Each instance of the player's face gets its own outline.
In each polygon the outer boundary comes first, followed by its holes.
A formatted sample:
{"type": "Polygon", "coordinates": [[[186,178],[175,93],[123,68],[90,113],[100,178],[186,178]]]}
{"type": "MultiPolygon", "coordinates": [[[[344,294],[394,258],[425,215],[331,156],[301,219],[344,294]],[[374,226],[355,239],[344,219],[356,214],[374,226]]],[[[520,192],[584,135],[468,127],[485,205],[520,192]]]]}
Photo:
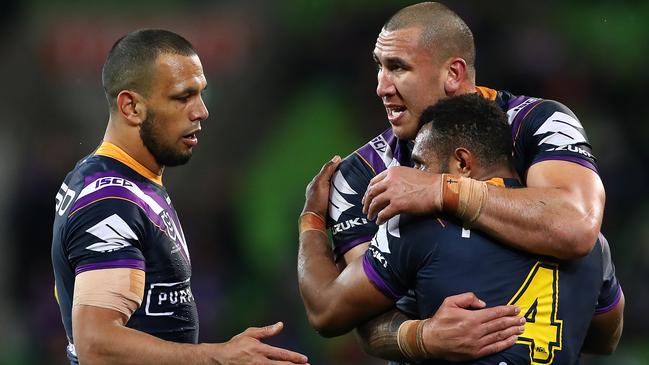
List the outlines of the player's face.
{"type": "Polygon", "coordinates": [[[377,94],[382,100],[386,110],[388,119],[396,136],[401,139],[408,140],[413,140],[417,134],[418,126],[418,120],[423,110],[445,96],[442,68],[430,50],[425,49],[420,43],[420,36],[423,30],[419,27],[412,27],[403,29],[391,31],[382,30],[377,40],[373,54],[374,59],[378,67],[378,75],[377,94]]]}
{"type": "Polygon", "coordinates": [[[156,60],[153,79],[150,88],[149,97],[146,98],[147,116],[140,129],[140,135],[145,146],[161,166],[173,166],[186,163],[192,157],[192,149],[198,142],[197,135],[201,129],[200,122],[206,119],[209,114],[202,98],[202,93],[207,85],[200,60],[197,55],[189,56],[162,54],[156,60]]]}
{"type": "Polygon", "coordinates": [[[431,147],[430,135],[431,131],[430,125],[424,125],[416,136],[412,154],[413,167],[426,172],[437,173],[450,173],[449,158],[440,158],[431,147]]]}

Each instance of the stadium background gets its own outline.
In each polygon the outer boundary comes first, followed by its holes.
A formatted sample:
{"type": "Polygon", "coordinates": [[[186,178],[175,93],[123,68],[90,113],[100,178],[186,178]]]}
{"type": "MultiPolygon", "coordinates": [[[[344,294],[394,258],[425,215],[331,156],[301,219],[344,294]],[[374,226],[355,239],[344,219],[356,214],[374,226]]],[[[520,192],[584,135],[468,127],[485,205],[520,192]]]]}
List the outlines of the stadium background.
{"type": "MultiPolygon", "coordinates": [[[[165,182],[182,220],[192,253],[194,273],[193,286],[201,317],[201,341],[224,341],[248,326],[284,321],[287,329],[271,343],[309,354],[312,364],[382,364],[363,355],[352,335],[326,341],[307,326],[295,281],[296,223],[306,184],[323,162],[334,154],[346,155],[387,127],[384,110],[375,94],[375,70],[370,55],[381,25],[394,11],[411,2],[366,0],[203,1],[162,0],[146,2],[115,0],[110,2],[15,0],[0,4],[0,75],[4,84],[1,91],[0,178],[0,364],[64,364],[64,334],[52,293],[53,281],[49,256],[55,191],[73,164],[99,144],[107,119],[107,109],[100,84],[100,67],[109,48],[120,35],[140,27],[164,27],[183,34],[198,48],[210,86],[205,98],[210,113],[191,164],[165,172],[165,182]]],[[[585,125],[597,156],[608,196],[603,231],[608,236],[627,299],[625,330],[618,352],[611,358],[585,358],[584,364],[649,364],[649,322],[645,316],[649,303],[649,213],[647,140],[649,127],[646,104],[649,52],[649,2],[578,1],[566,2],[459,1],[448,3],[470,24],[477,42],[478,84],[524,94],[557,99],[571,107],[585,125]]]]}

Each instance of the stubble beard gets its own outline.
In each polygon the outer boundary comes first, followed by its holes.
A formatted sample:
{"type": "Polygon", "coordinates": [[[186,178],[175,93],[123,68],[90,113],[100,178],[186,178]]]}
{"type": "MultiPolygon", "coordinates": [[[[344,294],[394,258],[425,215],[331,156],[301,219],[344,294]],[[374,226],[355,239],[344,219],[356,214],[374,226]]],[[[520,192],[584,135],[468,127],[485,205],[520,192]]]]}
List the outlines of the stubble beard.
{"type": "Polygon", "coordinates": [[[161,131],[157,128],[159,124],[156,122],[155,113],[149,109],[146,120],[145,119],[140,128],[140,136],[144,145],[160,166],[170,166],[170,167],[182,165],[188,162],[192,156],[192,151],[190,150],[186,153],[174,150],[173,147],[162,145],[161,131]]]}

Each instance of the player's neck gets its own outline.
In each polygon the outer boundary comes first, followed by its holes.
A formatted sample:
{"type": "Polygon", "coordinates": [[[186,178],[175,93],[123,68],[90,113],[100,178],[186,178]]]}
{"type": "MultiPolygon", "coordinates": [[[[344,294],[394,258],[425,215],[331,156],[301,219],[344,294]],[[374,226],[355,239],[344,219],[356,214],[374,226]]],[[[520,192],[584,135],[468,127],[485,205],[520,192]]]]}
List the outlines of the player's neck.
{"type": "Polygon", "coordinates": [[[113,144],[121,149],[132,158],[152,172],[157,175],[162,175],[164,168],[165,167],[158,164],[154,157],[146,147],[137,133],[137,130],[130,128],[127,130],[120,129],[111,118],[109,121],[104,137],[104,141],[113,144]]]}
{"type": "Polygon", "coordinates": [[[493,178],[511,178],[516,179],[520,181],[519,177],[517,173],[511,166],[507,166],[493,167],[493,166],[488,169],[481,170],[477,171],[473,171],[470,177],[477,180],[484,181],[489,180],[493,178]]]}

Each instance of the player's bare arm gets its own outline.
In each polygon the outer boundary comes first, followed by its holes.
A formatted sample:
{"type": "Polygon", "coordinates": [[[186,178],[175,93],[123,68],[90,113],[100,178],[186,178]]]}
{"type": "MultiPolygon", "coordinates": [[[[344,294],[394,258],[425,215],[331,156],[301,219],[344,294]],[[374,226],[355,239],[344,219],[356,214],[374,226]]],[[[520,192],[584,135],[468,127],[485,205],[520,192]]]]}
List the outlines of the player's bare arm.
{"type": "MultiPolygon", "coordinates": [[[[309,320],[314,327],[324,335],[338,335],[346,332],[363,320],[392,306],[393,302],[372,285],[363,270],[362,263],[357,257],[340,274],[333,260],[327,237],[324,230],[324,220],[312,221],[311,216],[325,216],[329,192],[329,180],[338,163],[336,159],[327,163],[307,188],[305,205],[300,224],[300,246],[298,256],[298,281],[309,320]]],[[[406,326],[395,327],[396,322],[386,327],[375,321],[370,325],[385,328],[391,331],[377,341],[376,329],[366,328],[370,331],[368,345],[374,347],[391,343],[381,354],[396,359],[395,342],[399,336],[408,337],[407,333],[419,332],[423,339],[424,348],[418,354],[433,358],[458,359],[476,358],[502,350],[513,345],[517,334],[522,333],[522,318],[516,316],[518,308],[511,306],[503,306],[480,310],[471,309],[484,308],[485,304],[470,292],[447,298],[432,318],[424,321],[409,321],[406,326]]],[[[387,316],[383,318],[388,321],[395,321],[387,316]]],[[[405,353],[401,347],[401,357],[405,353]]]]}
{"type": "MultiPolygon", "coordinates": [[[[463,217],[472,220],[471,226],[484,231],[506,244],[532,253],[552,256],[563,259],[577,258],[586,255],[593,247],[602,222],[605,195],[603,185],[598,175],[590,169],[571,162],[551,160],[534,164],[527,173],[527,188],[517,189],[502,189],[488,185],[486,195],[474,217],[463,217]]],[[[456,213],[443,208],[444,197],[442,193],[443,182],[440,174],[431,174],[404,167],[393,167],[376,176],[371,182],[364,198],[364,210],[370,218],[382,222],[399,213],[406,212],[426,214],[443,212],[456,213]]]]}
{"type": "Polygon", "coordinates": [[[188,344],[165,341],[149,334],[126,327],[126,323],[139,304],[144,293],[144,271],[133,269],[118,268],[114,269],[88,271],[77,275],[75,286],[75,300],[72,312],[72,321],[76,352],[80,363],[99,364],[223,364],[306,364],[307,358],[303,355],[264,344],[259,340],[275,335],[280,332],[283,326],[281,322],[274,325],[261,328],[250,328],[225,343],[211,344],[188,344]]]}
{"type": "Polygon", "coordinates": [[[593,316],[582,350],[582,352],[604,355],[610,355],[615,351],[620,340],[623,328],[623,315],[625,303],[624,295],[622,294],[620,300],[613,309],[605,313],[593,316]]]}

